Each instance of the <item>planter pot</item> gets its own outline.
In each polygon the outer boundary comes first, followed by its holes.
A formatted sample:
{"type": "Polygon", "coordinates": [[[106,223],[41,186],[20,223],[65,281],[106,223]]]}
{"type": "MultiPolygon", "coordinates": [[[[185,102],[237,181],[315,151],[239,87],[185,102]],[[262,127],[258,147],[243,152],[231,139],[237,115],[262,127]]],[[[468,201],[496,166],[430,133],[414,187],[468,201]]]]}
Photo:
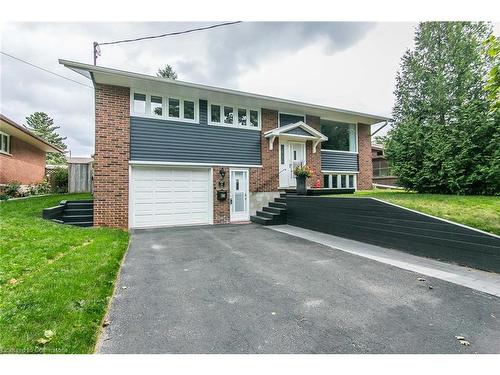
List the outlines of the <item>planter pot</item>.
{"type": "Polygon", "coordinates": [[[297,184],[296,191],[298,195],[306,195],[307,190],[306,187],[306,177],[304,176],[297,176],[296,179],[297,184]]]}

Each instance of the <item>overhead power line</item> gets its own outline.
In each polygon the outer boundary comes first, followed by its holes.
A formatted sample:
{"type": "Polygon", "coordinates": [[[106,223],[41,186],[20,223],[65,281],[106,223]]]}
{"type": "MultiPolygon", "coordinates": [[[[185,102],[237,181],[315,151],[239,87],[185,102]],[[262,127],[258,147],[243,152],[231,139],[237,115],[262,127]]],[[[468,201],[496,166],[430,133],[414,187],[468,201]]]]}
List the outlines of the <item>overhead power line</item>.
{"type": "Polygon", "coordinates": [[[83,83],[64,76],[54,72],[47,69],[34,64],[9,54],[2,51],[0,51],[1,54],[28,65],[35,68],[39,69],[43,71],[72,82],[93,89],[93,87],[89,85],[83,83]]]}
{"type": "Polygon", "coordinates": [[[235,22],[230,22],[218,24],[213,25],[204,27],[197,28],[181,31],[168,33],[152,36],[141,37],[132,39],[127,39],[110,42],[97,43],[99,45],[109,45],[113,44],[133,42],[138,41],[152,39],[184,34],[205,30],[226,26],[239,23],[243,21],[233,21],[235,22]]]}
{"type": "Polygon", "coordinates": [[[200,31],[207,30],[230,25],[241,23],[243,21],[236,21],[232,22],[229,22],[191,29],[181,31],[166,33],[158,35],[150,36],[128,39],[119,40],[110,42],[101,42],[103,43],[95,42],[93,43],[94,59],[94,65],[96,65],[96,61],[98,56],[100,56],[100,50],[99,46],[116,44],[134,42],[139,41],[179,35],[191,33],[200,31]]]}

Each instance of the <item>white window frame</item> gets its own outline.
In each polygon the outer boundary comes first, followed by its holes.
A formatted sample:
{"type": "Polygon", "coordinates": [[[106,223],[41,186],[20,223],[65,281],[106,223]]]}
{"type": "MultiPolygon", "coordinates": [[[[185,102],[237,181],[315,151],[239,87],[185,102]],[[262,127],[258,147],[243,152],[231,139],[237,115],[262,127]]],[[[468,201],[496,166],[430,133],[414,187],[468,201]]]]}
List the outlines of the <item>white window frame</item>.
{"type": "Polygon", "coordinates": [[[231,127],[241,129],[256,130],[261,131],[261,110],[251,107],[243,106],[235,104],[222,103],[209,101],[207,104],[207,122],[209,125],[225,127],[231,127]],[[233,123],[229,124],[224,122],[224,107],[228,107],[233,108],[233,123]],[[220,116],[220,122],[213,122],[211,116],[211,105],[219,106],[220,116]],[[247,118],[247,125],[239,125],[238,120],[238,109],[245,109],[247,118]],[[250,125],[250,111],[254,111],[257,112],[258,118],[258,126],[256,127],[250,125]]]}
{"type": "Polygon", "coordinates": [[[175,95],[162,94],[155,92],[147,92],[140,90],[131,89],[130,94],[130,115],[132,116],[166,120],[193,123],[199,123],[199,100],[194,98],[175,95]],[[134,112],[134,94],[139,94],[146,95],[146,114],[134,112]],[[162,97],[162,117],[151,113],[151,96],[162,97]],[[169,116],[169,112],[168,99],[174,99],[179,100],[179,117],[173,117],[169,116]],[[184,101],[190,101],[194,102],[194,119],[188,119],[184,118],[184,101]]]}
{"type": "Polygon", "coordinates": [[[11,141],[11,137],[9,134],[2,132],[0,132],[0,153],[10,155],[11,141]],[[2,147],[3,143],[3,136],[6,136],[7,138],[7,143],[5,151],[2,147]]]}
{"type": "Polygon", "coordinates": [[[281,112],[279,110],[278,115],[278,127],[281,127],[280,115],[282,114],[287,115],[295,116],[299,117],[299,116],[303,118],[302,122],[306,123],[306,115],[304,114],[295,113],[281,112]]]}
{"type": "MultiPolygon", "coordinates": [[[[358,128],[358,123],[350,123],[333,119],[322,117],[320,118],[320,122],[321,124],[321,120],[323,120],[335,122],[339,122],[344,123],[350,125],[355,125],[355,146],[356,150],[354,151],[334,150],[325,149],[321,149],[321,151],[329,152],[333,152],[351,154],[358,154],[359,147],[358,128]]],[[[320,129],[321,129],[321,125],[320,124],[320,129]]]]}
{"type": "Polygon", "coordinates": [[[359,172],[333,171],[322,171],[323,175],[325,175],[329,176],[328,182],[329,184],[329,189],[351,189],[352,188],[348,186],[349,182],[349,176],[352,175],[353,177],[353,186],[354,190],[357,190],[357,176],[359,172]],[[346,187],[344,188],[341,187],[341,175],[347,176],[346,177],[346,187]],[[333,175],[337,175],[337,187],[333,188],[332,185],[333,175]]]}

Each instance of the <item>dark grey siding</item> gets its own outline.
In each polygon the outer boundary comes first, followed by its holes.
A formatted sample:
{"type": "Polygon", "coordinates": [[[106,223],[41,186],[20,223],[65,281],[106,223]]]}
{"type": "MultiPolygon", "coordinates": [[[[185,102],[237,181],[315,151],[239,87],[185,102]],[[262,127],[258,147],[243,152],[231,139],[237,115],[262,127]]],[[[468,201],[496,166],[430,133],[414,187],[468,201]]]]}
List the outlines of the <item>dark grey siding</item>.
{"type": "Polygon", "coordinates": [[[321,150],[321,169],[328,171],[358,171],[358,155],[349,153],[337,152],[333,151],[333,152],[321,150]]]}
{"type": "Polygon", "coordinates": [[[201,100],[200,98],[199,103],[199,120],[200,124],[207,124],[208,116],[208,105],[207,100],[201,100]]]}
{"type": "Polygon", "coordinates": [[[261,151],[260,131],[239,129],[217,126],[135,117],[130,118],[130,142],[131,160],[138,161],[151,161],[226,164],[236,164],[261,165],[261,151]]]}
{"type": "Polygon", "coordinates": [[[292,134],[297,135],[310,136],[312,135],[303,129],[299,127],[298,127],[296,128],[295,128],[285,132],[284,134],[292,134]]]}
{"type": "Polygon", "coordinates": [[[495,236],[486,234],[451,223],[417,213],[369,198],[338,198],[310,197],[287,195],[287,224],[398,250],[419,256],[428,257],[493,272],[500,272],[500,239],[495,236]]]}
{"type": "Polygon", "coordinates": [[[279,125],[280,127],[299,122],[300,121],[304,121],[304,117],[302,116],[293,115],[289,114],[285,114],[281,113],[279,116],[279,125]]]}

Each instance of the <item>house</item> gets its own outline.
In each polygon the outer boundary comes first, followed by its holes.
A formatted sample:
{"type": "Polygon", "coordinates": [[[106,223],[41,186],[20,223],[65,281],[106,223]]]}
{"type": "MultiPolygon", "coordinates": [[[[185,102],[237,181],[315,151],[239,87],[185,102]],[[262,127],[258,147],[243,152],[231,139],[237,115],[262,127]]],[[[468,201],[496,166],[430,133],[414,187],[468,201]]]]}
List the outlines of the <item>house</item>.
{"type": "Polygon", "coordinates": [[[372,185],[371,126],[389,119],[384,117],[227,89],[167,79],[64,60],[60,60],[61,64],[92,80],[95,88],[95,146],[93,187],[94,199],[94,224],[126,228],[136,228],[191,224],[219,224],[249,220],[251,215],[279,195],[280,189],[292,188],[297,184],[292,172],[295,166],[306,163],[315,170],[314,176],[308,180],[308,185],[329,188],[370,189],[372,185]]]}
{"type": "Polygon", "coordinates": [[[373,174],[373,184],[378,185],[382,187],[387,186],[397,186],[397,176],[392,175],[388,160],[385,158],[384,149],[382,145],[378,145],[372,144],[372,152],[373,174]]]}
{"type": "Polygon", "coordinates": [[[51,152],[58,153],[63,151],[31,132],[23,126],[18,124],[0,113],[0,185],[8,184],[13,182],[17,182],[23,185],[38,183],[42,181],[45,175],[46,152],[51,152]]]}

